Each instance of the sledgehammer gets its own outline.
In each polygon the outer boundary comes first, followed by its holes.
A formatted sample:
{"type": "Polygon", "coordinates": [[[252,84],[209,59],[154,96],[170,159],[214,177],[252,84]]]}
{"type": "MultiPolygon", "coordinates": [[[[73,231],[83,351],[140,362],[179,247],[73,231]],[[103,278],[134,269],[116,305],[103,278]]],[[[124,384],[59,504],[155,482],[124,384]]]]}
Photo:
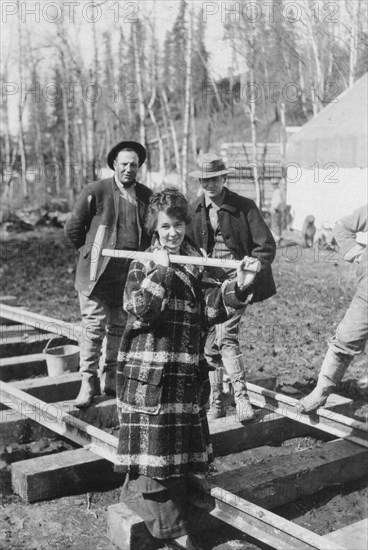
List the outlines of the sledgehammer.
{"type": "MultiPolygon", "coordinates": [[[[99,226],[94,243],[94,258],[91,258],[91,262],[90,277],[91,281],[96,281],[98,263],[100,256],[133,260],[148,261],[152,260],[153,256],[152,252],[147,252],[128,250],[110,249],[102,248],[104,238],[106,230],[106,226],[99,226]]],[[[185,264],[212,267],[216,267],[232,269],[236,269],[241,260],[220,259],[203,256],[188,256],[169,254],[170,263],[185,264]]],[[[255,262],[247,267],[246,271],[255,273],[259,272],[261,267],[261,262],[255,258],[251,258],[255,262]]]]}

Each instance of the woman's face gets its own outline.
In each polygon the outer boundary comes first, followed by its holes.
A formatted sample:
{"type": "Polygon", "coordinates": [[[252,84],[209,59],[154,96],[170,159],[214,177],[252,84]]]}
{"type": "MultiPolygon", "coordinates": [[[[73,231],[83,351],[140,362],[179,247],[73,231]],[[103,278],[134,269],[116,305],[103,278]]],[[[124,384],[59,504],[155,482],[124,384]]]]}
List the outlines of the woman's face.
{"type": "Polygon", "coordinates": [[[158,214],[156,229],[161,244],[169,253],[176,254],[179,252],[180,247],[185,235],[186,224],[175,216],[171,216],[162,211],[161,210],[158,214]]]}

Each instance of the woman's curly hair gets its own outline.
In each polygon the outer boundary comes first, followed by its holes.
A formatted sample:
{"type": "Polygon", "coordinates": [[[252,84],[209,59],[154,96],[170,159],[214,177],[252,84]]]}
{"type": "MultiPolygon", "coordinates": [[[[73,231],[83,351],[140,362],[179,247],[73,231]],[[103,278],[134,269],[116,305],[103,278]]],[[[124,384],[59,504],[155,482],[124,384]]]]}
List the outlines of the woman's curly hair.
{"type": "Polygon", "coordinates": [[[159,211],[163,211],[170,216],[175,216],[178,220],[183,221],[188,224],[190,220],[188,213],[188,203],[184,195],[174,188],[167,188],[160,192],[153,195],[150,200],[146,216],[145,225],[147,230],[151,235],[156,229],[159,211]]]}

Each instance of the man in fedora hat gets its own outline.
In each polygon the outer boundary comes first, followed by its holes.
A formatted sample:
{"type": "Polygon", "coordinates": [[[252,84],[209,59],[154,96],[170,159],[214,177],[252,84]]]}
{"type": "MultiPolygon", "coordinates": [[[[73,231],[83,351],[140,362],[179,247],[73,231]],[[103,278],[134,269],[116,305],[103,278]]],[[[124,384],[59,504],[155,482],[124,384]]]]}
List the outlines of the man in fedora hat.
{"type": "Polygon", "coordinates": [[[107,248],[118,249],[145,250],[149,245],[149,239],[143,225],[146,210],[152,191],[136,180],[137,172],[146,159],[146,150],[141,144],[133,141],[122,141],[112,148],[107,157],[107,164],[114,172],[112,177],[89,184],[81,193],[65,226],[65,233],[79,252],[76,274],[75,287],[78,292],[82,319],[83,333],[80,342],[80,370],[82,377],[82,385],[75,405],[80,408],[88,407],[100,392],[98,372],[103,340],[105,345],[102,370],[105,394],[115,395],[115,375],[118,349],[126,320],[126,314],[122,307],[123,293],[130,261],[107,257],[95,258],[98,240],[102,230],[103,238],[100,244],[107,248]],[[90,279],[91,261],[98,261],[95,281],[90,279]]]}
{"type": "MultiPolygon", "coordinates": [[[[227,259],[242,259],[245,255],[255,257],[261,261],[262,266],[253,284],[252,293],[249,297],[249,303],[259,302],[273,295],[276,291],[271,269],[271,263],[275,257],[276,247],[275,242],[254,201],[234,193],[224,186],[226,182],[226,175],[233,170],[227,169],[221,157],[213,153],[203,155],[201,170],[195,171],[189,174],[192,178],[197,178],[205,194],[192,206],[189,235],[199,247],[212,257],[227,259]]],[[[220,418],[226,415],[223,397],[223,366],[232,381],[238,417],[241,421],[253,419],[255,415],[250,403],[245,384],[245,368],[239,342],[239,324],[244,310],[239,310],[228,322],[212,327],[208,334],[205,349],[205,353],[208,364],[213,369],[210,373],[211,389],[211,405],[208,418],[220,418]]],[[[221,281],[234,276],[234,271],[227,269],[208,268],[208,274],[221,281]]]]}

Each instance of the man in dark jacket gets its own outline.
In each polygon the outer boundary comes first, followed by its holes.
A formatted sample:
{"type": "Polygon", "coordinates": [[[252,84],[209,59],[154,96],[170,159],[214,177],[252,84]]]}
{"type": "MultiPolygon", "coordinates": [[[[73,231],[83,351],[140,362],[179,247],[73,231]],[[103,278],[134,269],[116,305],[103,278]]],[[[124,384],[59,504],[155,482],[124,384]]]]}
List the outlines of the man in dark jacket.
{"type": "MultiPolygon", "coordinates": [[[[203,156],[202,170],[193,172],[189,176],[198,178],[205,194],[190,208],[191,224],[188,234],[209,256],[224,259],[242,259],[245,255],[255,257],[261,261],[262,267],[254,282],[251,303],[262,301],[274,295],[276,291],[271,268],[271,263],[275,257],[276,245],[271,233],[254,202],[225,188],[227,170],[221,156],[210,153],[203,156]]],[[[207,362],[213,370],[210,374],[212,397],[209,418],[220,418],[226,414],[223,402],[222,384],[224,367],[232,382],[239,420],[251,420],[255,416],[248,397],[245,381],[245,368],[239,343],[239,325],[244,309],[236,313],[231,319],[220,325],[213,326],[208,335],[205,350],[207,362]]],[[[234,272],[229,269],[208,269],[209,276],[222,280],[234,276],[234,272]]]]}
{"type": "Polygon", "coordinates": [[[105,337],[104,362],[102,369],[105,394],[115,395],[115,378],[118,349],[126,321],[126,314],[122,307],[124,287],[129,267],[129,261],[100,256],[101,248],[137,250],[145,250],[149,245],[149,239],[144,229],[143,223],[151,192],[147,187],[136,181],[137,172],[146,159],[146,151],[142,145],[133,141],[123,141],[112,148],[107,157],[107,164],[115,172],[112,177],[89,184],[81,193],[65,226],[65,233],[79,252],[76,275],[75,287],[78,292],[82,317],[83,335],[80,341],[80,371],[82,375],[82,385],[75,405],[80,408],[87,407],[91,404],[94,396],[99,394],[98,368],[102,350],[102,344],[105,337]],[[91,277],[91,266],[94,273],[91,277]]]}

